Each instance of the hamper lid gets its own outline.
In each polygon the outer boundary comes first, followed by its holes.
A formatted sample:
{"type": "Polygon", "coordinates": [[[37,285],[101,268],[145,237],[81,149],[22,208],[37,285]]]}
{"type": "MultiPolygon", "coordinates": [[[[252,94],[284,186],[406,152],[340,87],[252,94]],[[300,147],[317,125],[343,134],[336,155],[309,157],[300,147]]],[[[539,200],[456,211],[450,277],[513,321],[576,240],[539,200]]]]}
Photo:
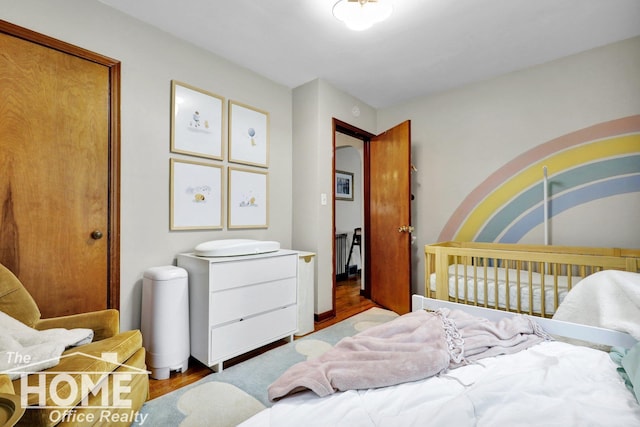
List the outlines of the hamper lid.
{"type": "Polygon", "coordinates": [[[186,278],[188,275],[186,270],[180,267],[167,265],[169,266],[164,266],[152,267],[148,269],[144,272],[144,278],[163,281],[166,280],[170,280],[178,278],[186,278]]]}

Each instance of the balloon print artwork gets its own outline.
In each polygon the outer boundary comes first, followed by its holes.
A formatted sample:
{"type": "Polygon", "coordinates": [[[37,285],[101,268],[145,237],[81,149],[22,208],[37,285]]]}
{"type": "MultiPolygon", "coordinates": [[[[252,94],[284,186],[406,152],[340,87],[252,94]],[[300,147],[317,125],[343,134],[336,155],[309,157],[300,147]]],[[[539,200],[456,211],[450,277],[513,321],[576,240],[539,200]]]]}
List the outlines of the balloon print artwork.
{"type": "Polygon", "coordinates": [[[229,161],[237,163],[242,163],[254,166],[264,167],[268,167],[269,137],[269,113],[236,102],[230,101],[229,108],[230,125],[229,146],[229,161]]]}

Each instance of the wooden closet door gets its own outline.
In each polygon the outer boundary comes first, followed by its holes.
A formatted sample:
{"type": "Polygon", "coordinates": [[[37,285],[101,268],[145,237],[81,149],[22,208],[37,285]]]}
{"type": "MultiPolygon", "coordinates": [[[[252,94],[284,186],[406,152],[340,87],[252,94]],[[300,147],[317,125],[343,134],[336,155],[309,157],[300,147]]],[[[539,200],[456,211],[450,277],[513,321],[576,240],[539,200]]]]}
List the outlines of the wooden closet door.
{"type": "Polygon", "coordinates": [[[0,261],[16,274],[34,298],[44,318],[96,310],[118,305],[116,301],[110,301],[113,295],[110,285],[111,264],[110,253],[114,229],[110,217],[111,182],[110,167],[112,118],[110,69],[99,63],[12,35],[0,34],[0,181],[0,261]]]}

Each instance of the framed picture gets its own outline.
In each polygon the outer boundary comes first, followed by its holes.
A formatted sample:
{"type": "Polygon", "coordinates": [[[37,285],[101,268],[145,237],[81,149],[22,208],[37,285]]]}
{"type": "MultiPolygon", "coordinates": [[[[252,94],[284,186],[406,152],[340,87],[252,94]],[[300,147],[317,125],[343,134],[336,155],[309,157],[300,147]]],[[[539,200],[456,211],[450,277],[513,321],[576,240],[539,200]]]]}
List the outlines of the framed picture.
{"type": "Polygon", "coordinates": [[[354,195],[353,182],[354,174],[349,172],[342,171],[336,170],[335,181],[335,196],[336,200],[343,200],[354,201],[354,195]]]}
{"type": "Polygon", "coordinates": [[[171,103],[171,152],[185,154],[219,160],[223,160],[223,134],[224,98],[214,94],[177,81],[171,81],[172,90],[171,103]]]}
{"type": "Polygon", "coordinates": [[[261,167],[268,167],[269,159],[269,113],[234,101],[229,101],[229,162],[241,163],[261,167]]]}
{"type": "Polygon", "coordinates": [[[268,172],[265,171],[228,167],[228,229],[241,228],[268,228],[268,172]]]}
{"type": "Polygon", "coordinates": [[[174,159],[170,159],[171,176],[170,193],[170,230],[222,229],[222,166],[197,162],[174,159]]]}

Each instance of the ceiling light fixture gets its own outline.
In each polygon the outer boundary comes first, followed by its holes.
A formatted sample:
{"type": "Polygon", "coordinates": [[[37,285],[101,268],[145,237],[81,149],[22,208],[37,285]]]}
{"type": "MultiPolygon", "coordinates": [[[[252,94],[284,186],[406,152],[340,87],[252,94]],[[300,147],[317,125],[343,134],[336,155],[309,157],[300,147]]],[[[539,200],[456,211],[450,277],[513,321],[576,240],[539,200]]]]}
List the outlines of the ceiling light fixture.
{"type": "Polygon", "coordinates": [[[339,0],[334,6],[332,11],[334,16],[339,20],[345,23],[348,28],[357,31],[361,31],[369,28],[374,24],[382,21],[388,18],[391,14],[393,9],[389,0],[339,0]]]}

